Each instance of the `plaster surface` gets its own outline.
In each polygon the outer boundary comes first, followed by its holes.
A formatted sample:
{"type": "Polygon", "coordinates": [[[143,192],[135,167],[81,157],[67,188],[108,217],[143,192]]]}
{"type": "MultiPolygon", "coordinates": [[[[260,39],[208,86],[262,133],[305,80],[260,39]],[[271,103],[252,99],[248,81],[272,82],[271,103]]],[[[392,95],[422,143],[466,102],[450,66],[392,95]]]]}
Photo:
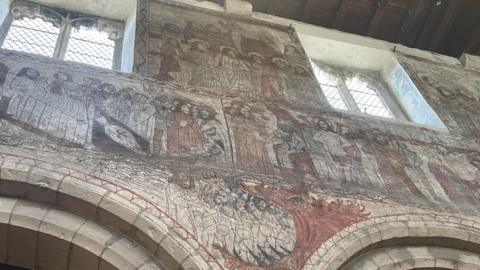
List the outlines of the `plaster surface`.
{"type": "Polygon", "coordinates": [[[449,242],[474,247],[479,245],[480,159],[479,73],[465,68],[458,62],[397,52],[380,54],[401,66],[424,98],[445,125],[447,132],[406,123],[339,112],[329,107],[309,67],[308,58],[294,30],[268,22],[185,6],[167,1],[140,1],[137,14],[134,73],[122,73],[4,50],[0,52],[0,150],[2,154],[0,191],[11,196],[61,203],[66,206],[88,205],[83,215],[90,215],[120,231],[131,234],[135,241],[159,258],[168,258],[174,269],[298,270],[303,269],[336,269],[378,244],[388,244],[391,239],[436,239],[443,236],[449,242]],[[71,200],[62,193],[75,194],[82,200],[71,200]],[[85,182],[94,192],[85,193],[85,182]]]}

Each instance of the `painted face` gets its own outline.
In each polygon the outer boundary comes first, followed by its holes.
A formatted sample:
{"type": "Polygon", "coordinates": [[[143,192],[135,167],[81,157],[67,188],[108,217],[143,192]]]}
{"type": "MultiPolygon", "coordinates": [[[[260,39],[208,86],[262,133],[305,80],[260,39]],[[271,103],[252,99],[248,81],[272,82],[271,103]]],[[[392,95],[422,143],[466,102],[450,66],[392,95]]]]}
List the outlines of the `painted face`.
{"type": "Polygon", "coordinates": [[[235,52],[236,51],[234,51],[230,49],[228,49],[227,51],[226,49],[226,53],[229,57],[234,58],[238,57],[237,56],[235,52]]]}
{"type": "Polygon", "coordinates": [[[263,64],[263,59],[260,57],[256,55],[252,55],[252,59],[255,63],[259,64],[263,64]]]}
{"type": "Polygon", "coordinates": [[[200,112],[200,116],[205,119],[206,119],[210,118],[210,114],[211,115],[209,111],[207,110],[201,110],[200,112]]]}
{"type": "Polygon", "coordinates": [[[256,204],[257,208],[261,211],[264,211],[267,207],[266,201],[262,200],[261,200],[256,204]]]}
{"type": "Polygon", "coordinates": [[[197,48],[201,51],[207,51],[208,47],[205,43],[199,42],[197,44],[197,48]]]}
{"type": "Polygon", "coordinates": [[[329,126],[327,122],[323,120],[319,120],[317,123],[318,128],[322,130],[328,130],[329,128],[329,126]]]}
{"type": "Polygon", "coordinates": [[[83,79],[83,83],[86,85],[92,85],[93,83],[93,79],[91,78],[87,78],[89,77],[83,79]]]}
{"type": "Polygon", "coordinates": [[[173,39],[169,39],[168,41],[171,45],[178,46],[179,45],[177,40],[173,39]]]}
{"type": "Polygon", "coordinates": [[[96,121],[101,124],[105,125],[109,122],[107,120],[104,116],[100,116],[96,118],[96,121]]]}
{"type": "Polygon", "coordinates": [[[240,112],[244,117],[248,118],[250,115],[250,111],[248,107],[246,106],[245,106],[241,108],[240,112]]]}
{"type": "Polygon", "coordinates": [[[296,136],[295,135],[292,139],[292,143],[294,147],[298,150],[302,148],[303,148],[303,144],[300,138],[296,136]]]}
{"type": "Polygon", "coordinates": [[[110,94],[114,93],[115,91],[115,87],[112,85],[109,84],[104,87],[104,91],[110,94]]]}
{"type": "Polygon", "coordinates": [[[237,199],[239,200],[236,200],[236,205],[238,209],[246,209],[247,207],[247,205],[245,201],[241,199],[237,199]]]}
{"type": "Polygon", "coordinates": [[[64,81],[68,81],[69,78],[68,75],[62,72],[58,72],[60,73],[57,73],[57,78],[60,80],[64,81]]]}
{"type": "Polygon", "coordinates": [[[37,70],[29,68],[29,69],[26,70],[26,74],[28,78],[29,77],[31,79],[33,79],[39,77],[39,72],[37,70]]]}
{"type": "Polygon", "coordinates": [[[216,194],[215,194],[213,199],[216,204],[220,205],[224,205],[228,203],[229,199],[228,200],[228,195],[227,193],[223,191],[220,191],[216,194]]]}
{"type": "Polygon", "coordinates": [[[277,68],[281,69],[285,69],[287,67],[286,64],[282,61],[276,61],[274,62],[277,68]]]}
{"type": "Polygon", "coordinates": [[[125,99],[129,100],[133,99],[132,98],[128,90],[126,89],[125,89],[121,92],[120,96],[125,99]]]}
{"type": "Polygon", "coordinates": [[[186,114],[190,113],[190,109],[188,105],[184,104],[186,105],[182,105],[181,107],[181,111],[186,114]]]}
{"type": "Polygon", "coordinates": [[[300,67],[296,66],[298,67],[295,67],[295,72],[298,74],[302,75],[306,74],[306,70],[305,72],[304,68],[300,67]]]}
{"type": "Polygon", "coordinates": [[[175,33],[181,32],[180,28],[177,26],[173,24],[168,24],[166,25],[167,29],[168,29],[173,32],[177,32],[175,33]]]}
{"type": "Polygon", "coordinates": [[[137,101],[144,103],[147,103],[148,101],[148,97],[144,95],[137,93],[135,93],[135,97],[137,101]]]}
{"type": "Polygon", "coordinates": [[[296,51],[295,50],[293,47],[291,47],[289,46],[285,48],[285,52],[286,54],[290,54],[296,51]]]}
{"type": "Polygon", "coordinates": [[[380,144],[382,145],[386,145],[388,144],[388,140],[387,137],[386,137],[382,135],[379,135],[375,137],[375,141],[380,144]]]}

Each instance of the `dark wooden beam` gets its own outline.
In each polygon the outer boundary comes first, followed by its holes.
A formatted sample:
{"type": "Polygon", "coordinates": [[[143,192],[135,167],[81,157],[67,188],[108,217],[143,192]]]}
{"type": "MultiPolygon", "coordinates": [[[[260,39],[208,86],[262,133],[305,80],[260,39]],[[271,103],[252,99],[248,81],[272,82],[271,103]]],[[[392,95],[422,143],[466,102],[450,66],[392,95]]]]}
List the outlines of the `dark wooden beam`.
{"type": "Polygon", "coordinates": [[[309,21],[312,15],[313,10],[312,6],[313,4],[313,0],[307,0],[305,3],[301,17],[302,22],[303,21],[309,21]]]}
{"type": "MultiPolygon", "coordinates": [[[[428,49],[434,33],[438,27],[443,15],[444,11],[444,6],[438,4],[437,0],[431,0],[432,2],[431,6],[428,11],[428,14],[422,26],[420,33],[414,43],[415,47],[426,50],[428,49]]],[[[441,3],[447,0],[440,0],[441,3]]]]}
{"type": "Polygon", "coordinates": [[[337,29],[341,30],[343,27],[344,26],[347,13],[349,7],[352,2],[356,0],[343,0],[339,6],[339,9],[338,9],[336,18],[334,28],[337,29]]]}
{"type": "Polygon", "coordinates": [[[412,46],[415,41],[417,36],[421,30],[421,26],[423,25],[426,18],[428,14],[428,10],[432,7],[433,3],[432,0],[412,0],[410,3],[411,6],[409,7],[408,14],[405,19],[400,30],[398,37],[397,42],[402,43],[408,46],[412,46]]]}
{"type": "Polygon", "coordinates": [[[276,12],[275,7],[276,5],[275,4],[276,0],[269,0],[267,7],[266,13],[269,14],[275,15],[275,10],[276,12]]]}
{"type": "Polygon", "coordinates": [[[377,3],[377,8],[373,17],[370,23],[369,29],[368,32],[368,36],[374,36],[377,31],[381,21],[384,16],[386,6],[388,5],[389,0],[379,0],[377,3]]]}
{"type": "Polygon", "coordinates": [[[446,4],[442,18],[440,22],[436,27],[436,29],[429,45],[429,49],[433,51],[439,51],[441,48],[441,44],[445,36],[451,28],[455,19],[456,19],[458,14],[461,0],[448,0],[450,1],[443,0],[443,4],[446,4]]]}
{"type": "Polygon", "coordinates": [[[465,49],[465,52],[473,54],[480,55],[480,21],[477,25],[476,29],[473,32],[469,42],[468,43],[465,49]]]}

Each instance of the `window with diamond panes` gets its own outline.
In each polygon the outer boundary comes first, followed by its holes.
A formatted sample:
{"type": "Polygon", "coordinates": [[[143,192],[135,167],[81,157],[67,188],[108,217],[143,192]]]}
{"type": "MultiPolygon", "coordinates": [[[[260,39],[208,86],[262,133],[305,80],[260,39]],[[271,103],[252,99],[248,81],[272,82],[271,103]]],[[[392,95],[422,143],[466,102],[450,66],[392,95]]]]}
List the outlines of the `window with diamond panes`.
{"type": "Polygon", "coordinates": [[[343,110],[359,112],[371,115],[388,118],[405,118],[397,107],[396,110],[397,114],[393,114],[389,106],[396,106],[388,95],[389,93],[382,83],[371,78],[358,73],[346,72],[341,72],[341,69],[335,68],[325,65],[312,62],[312,66],[317,80],[327,100],[333,108],[343,110]],[[386,101],[387,97],[390,101],[388,105],[386,101]]]}
{"type": "Polygon", "coordinates": [[[109,38],[108,33],[100,31],[94,28],[90,28],[83,26],[76,27],[71,30],[65,55],[65,60],[69,60],[87,64],[89,64],[106,68],[112,68],[115,48],[115,41],[109,38]]]}
{"type": "Polygon", "coordinates": [[[53,57],[60,32],[60,28],[55,26],[51,23],[46,21],[41,18],[29,19],[31,18],[23,17],[25,18],[14,19],[11,25],[3,43],[2,48],[7,49],[21,51],[34,54],[53,57]]]}
{"type": "Polygon", "coordinates": [[[317,64],[312,64],[313,70],[316,77],[322,89],[324,94],[331,106],[337,109],[346,110],[348,109],[346,104],[341,94],[339,86],[340,82],[339,83],[339,78],[316,65],[317,64]]]}
{"type": "Polygon", "coordinates": [[[83,14],[48,7],[32,3],[20,4],[14,3],[12,6],[12,16],[14,17],[2,44],[1,48],[19,51],[92,65],[109,69],[114,68],[116,51],[123,31],[123,23],[111,20],[88,16],[83,14]],[[109,29],[108,33],[102,29],[109,29]],[[33,9],[37,14],[32,14],[33,9]],[[23,10],[27,11],[22,14],[23,10]]]}
{"type": "Polygon", "coordinates": [[[364,80],[357,76],[353,76],[346,79],[345,83],[358,108],[362,113],[389,118],[393,118],[393,117],[389,110],[383,102],[378,92],[368,81],[364,80]]]}

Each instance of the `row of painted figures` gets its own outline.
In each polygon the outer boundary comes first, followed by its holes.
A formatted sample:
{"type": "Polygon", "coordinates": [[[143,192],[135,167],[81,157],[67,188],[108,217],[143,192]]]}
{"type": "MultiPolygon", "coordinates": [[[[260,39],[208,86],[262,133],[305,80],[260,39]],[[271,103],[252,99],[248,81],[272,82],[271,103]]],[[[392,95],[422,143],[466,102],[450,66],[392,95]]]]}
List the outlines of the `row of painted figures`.
{"type": "Polygon", "coordinates": [[[217,160],[224,157],[226,136],[215,117],[216,111],[208,106],[198,106],[184,99],[159,94],[153,99],[128,87],[120,89],[109,83],[103,83],[99,79],[86,77],[81,84],[75,83],[71,74],[61,71],[54,74],[52,78],[46,78],[36,69],[28,67],[23,68],[8,79],[8,68],[2,64],[3,80],[0,85],[0,117],[40,135],[64,144],[77,147],[88,147],[94,145],[102,149],[115,150],[123,150],[128,149],[139,154],[147,154],[158,155],[162,154],[198,156],[217,162],[227,162],[227,160],[217,160]]]}
{"type": "Polygon", "coordinates": [[[302,63],[290,63],[280,56],[269,59],[256,52],[242,53],[235,48],[227,46],[220,47],[218,52],[210,50],[208,42],[198,39],[194,39],[183,42],[177,38],[169,37],[163,42],[159,40],[158,44],[163,44],[157,49],[150,53],[156,59],[152,62],[158,62],[158,73],[153,75],[156,79],[168,81],[174,80],[184,85],[209,88],[207,90],[217,90],[226,95],[242,97],[255,100],[259,99],[280,100],[288,98],[289,93],[294,93],[306,95],[314,95],[315,83],[308,67],[306,58],[301,56],[297,47],[286,45],[285,52],[294,51],[302,61],[302,63]]]}
{"type": "Polygon", "coordinates": [[[106,151],[118,150],[128,153],[127,149],[142,155],[181,157],[183,161],[200,161],[214,165],[230,164],[234,160],[235,168],[243,172],[265,175],[281,175],[297,184],[356,190],[363,187],[367,193],[372,191],[380,192],[400,201],[414,200],[418,203],[435,204],[450,207],[471,208],[479,202],[480,178],[480,155],[473,153],[453,153],[419,142],[411,142],[388,135],[345,127],[325,119],[293,115],[288,111],[272,106],[264,107],[236,101],[226,102],[224,111],[227,119],[222,119],[215,108],[182,98],[176,98],[167,93],[151,97],[127,87],[119,90],[113,85],[93,78],[85,77],[81,84],[76,84],[71,74],[62,71],[56,73],[50,78],[45,77],[36,69],[27,67],[11,74],[5,65],[1,65],[0,82],[0,117],[14,124],[55,141],[78,147],[97,147],[106,151]],[[231,134],[227,130],[225,120],[229,123],[231,134]]]}
{"type": "Polygon", "coordinates": [[[431,145],[418,141],[409,141],[400,137],[379,132],[365,131],[360,127],[347,127],[322,118],[301,116],[295,117],[289,112],[279,108],[267,107],[266,111],[254,113],[244,103],[225,108],[234,129],[235,161],[236,167],[246,172],[264,174],[275,174],[279,172],[286,179],[292,179],[293,186],[303,182],[306,186],[328,187],[346,191],[357,192],[362,189],[364,194],[382,194],[387,198],[431,206],[439,206],[472,211],[480,201],[480,154],[475,152],[450,151],[439,145],[431,145]],[[272,114],[275,123],[268,126],[266,114],[272,114]],[[272,132],[267,132],[269,126],[274,127],[272,132]],[[237,113],[228,110],[236,108],[237,113]]]}

